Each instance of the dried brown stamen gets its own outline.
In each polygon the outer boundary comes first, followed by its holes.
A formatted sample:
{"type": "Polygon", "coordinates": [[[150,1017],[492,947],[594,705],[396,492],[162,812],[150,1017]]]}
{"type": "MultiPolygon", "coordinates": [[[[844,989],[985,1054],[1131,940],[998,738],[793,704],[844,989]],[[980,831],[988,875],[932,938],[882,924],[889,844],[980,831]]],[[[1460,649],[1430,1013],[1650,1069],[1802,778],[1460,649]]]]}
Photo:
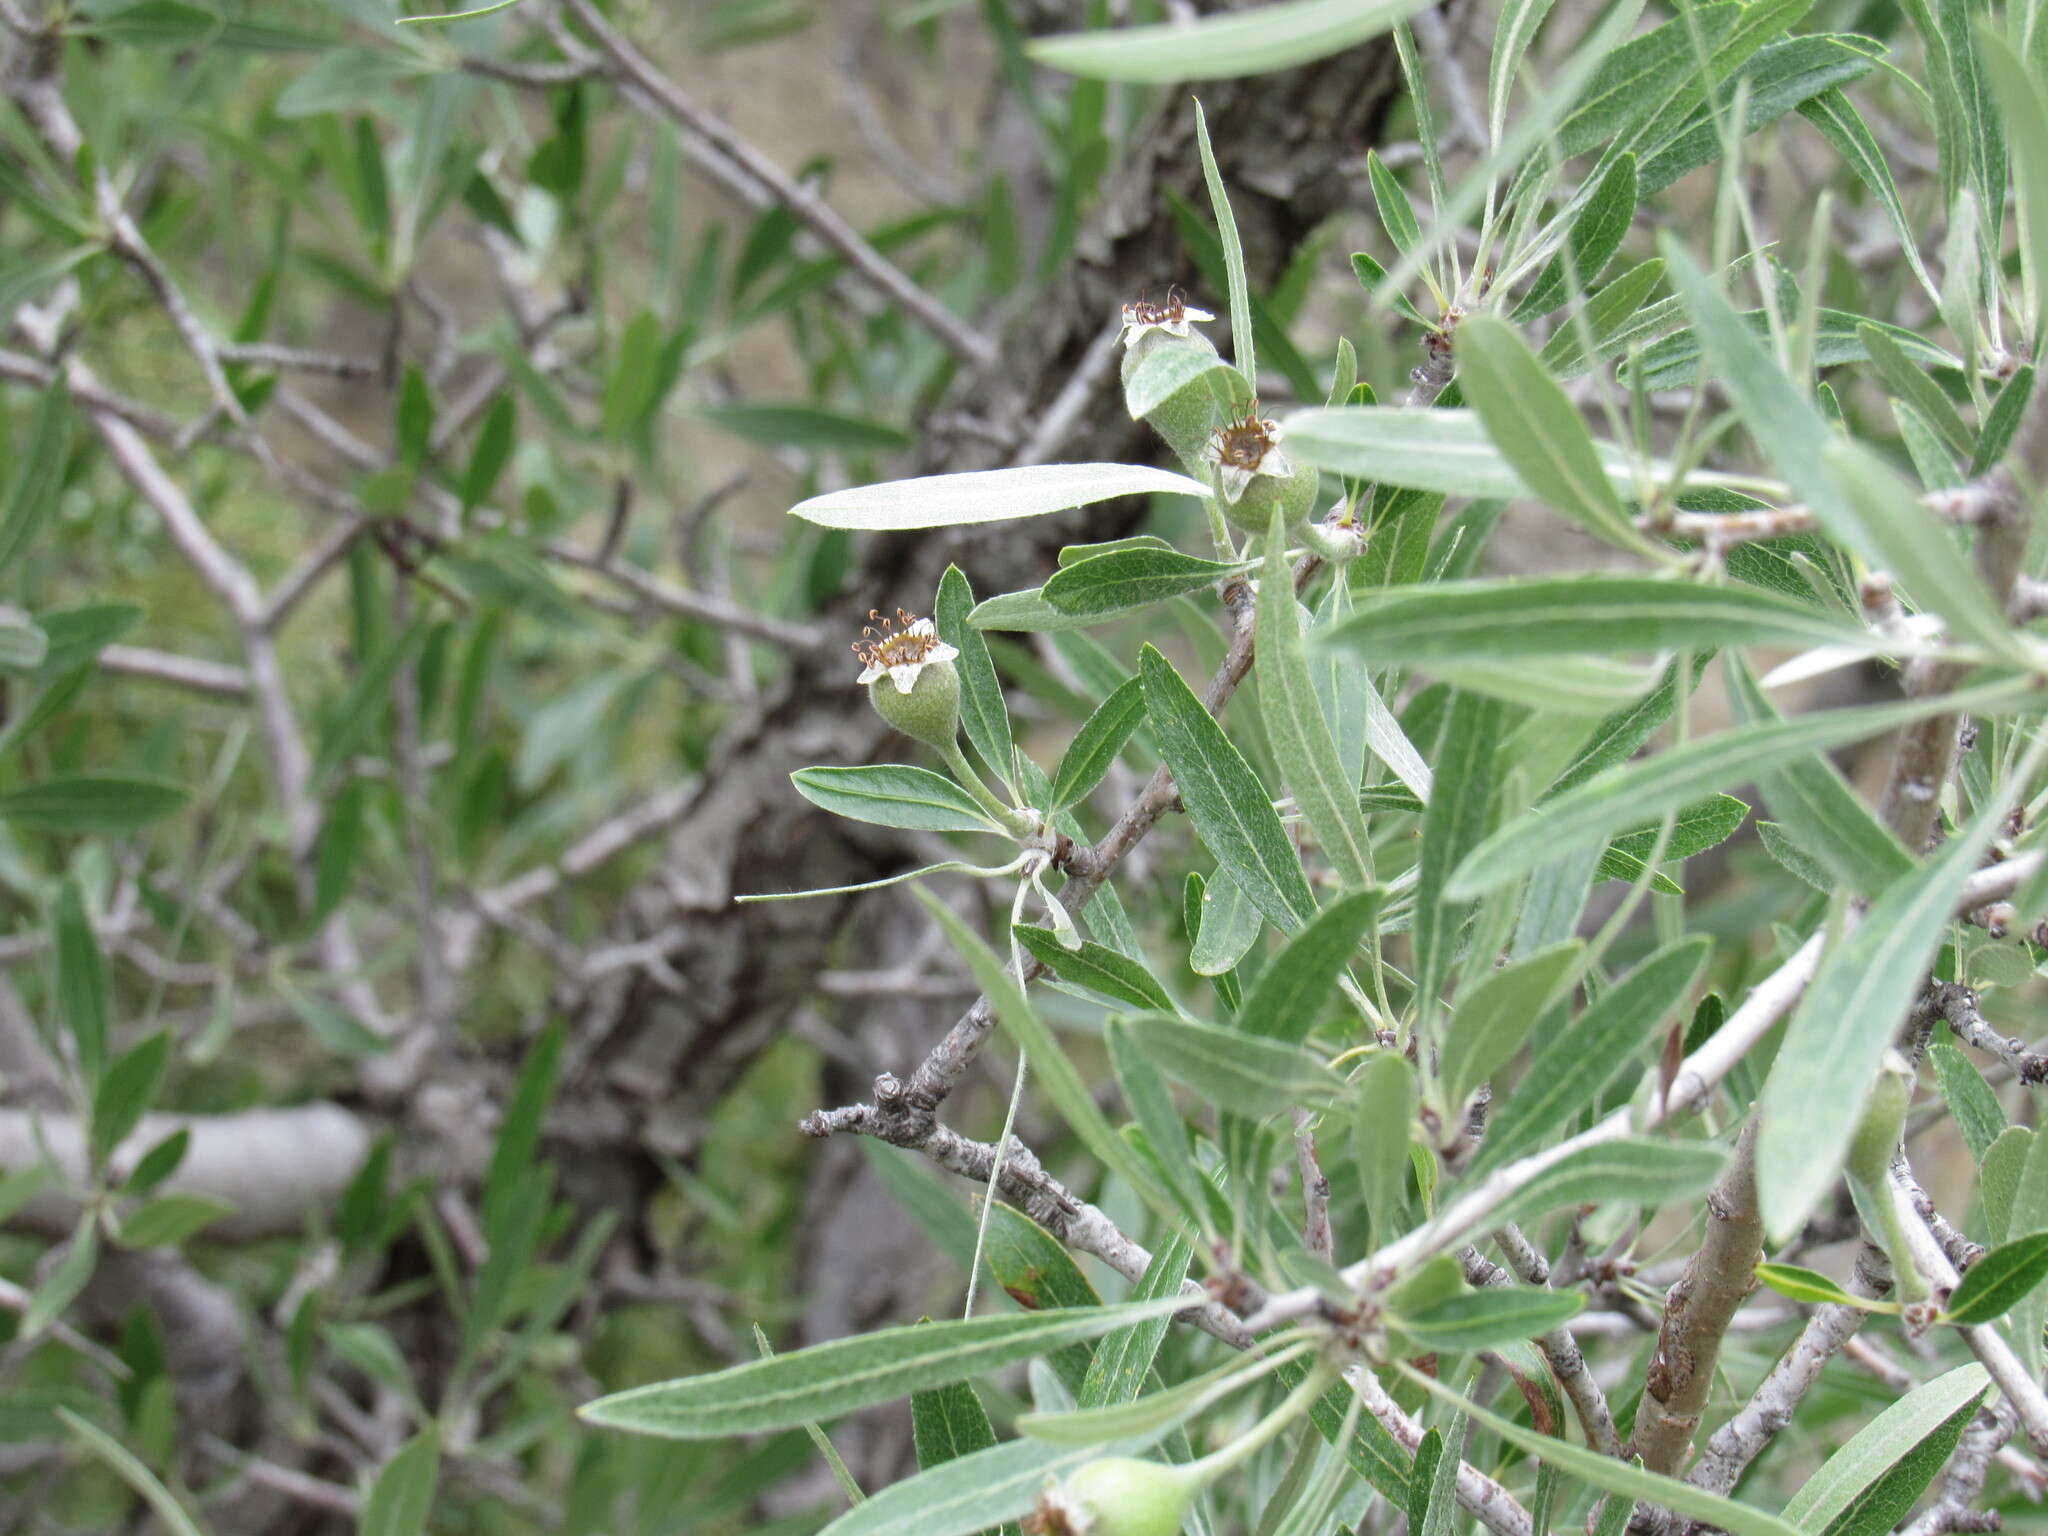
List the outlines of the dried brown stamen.
{"type": "Polygon", "coordinates": [[[1218,430],[1215,441],[1216,460],[1224,467],[1256,471],[1275,446],[1276,422],[1261,419],[1252,414],[1240,421],[1228,424],[1218,430]]]}
{"type": "Polygon", "coordinates": [[[864,667],[884,669],[921,662],[938,647],[939,641],[928,621],[918,619],[900,607],[892,617],[871,608],[869,614],[870,624],[863,627],[861,640],[852,643],[851,650],[864,667]]]}

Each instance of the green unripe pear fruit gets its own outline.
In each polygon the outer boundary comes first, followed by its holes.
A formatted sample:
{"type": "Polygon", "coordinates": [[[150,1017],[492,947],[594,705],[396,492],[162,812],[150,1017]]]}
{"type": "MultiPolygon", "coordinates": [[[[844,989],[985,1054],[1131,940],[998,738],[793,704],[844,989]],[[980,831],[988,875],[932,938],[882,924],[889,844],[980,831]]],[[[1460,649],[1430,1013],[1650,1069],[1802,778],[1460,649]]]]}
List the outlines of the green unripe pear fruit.
{"type": "Polygon", "coordinates": [[[1269,529],[1273,508],[1278,507],[1290,531],[1306,522],[1313,512],[1319,485],[1319,472],[1313,465],[1289,463],[1285,476],[1256,475],[1237,500],[1224,502],[1225,516],[1232,526],[1245,534],[1264,533],[1269,529]]]}
{"type": "Polygon", "coordinates": [[[882,719],[895,729],[916,740],[932,746],[944,746],[954,741],[959,727],[961,691],[957,668],[950,659],[924,665],[917,675],[909,693],[902,693],[892,678],[886,675],[868,684],[872,704],[882,719]]]}
{"type": "Polygon", "coordinates": [[[1043,1536],[1178,1536],[1194,1492],[1184,1471],[1155,1462],[1126,1457],[1108,1457],[1089,1462],[1070,1475],[1059,1487],[1048,1490],[1030,1527],[1043,1536]]]}

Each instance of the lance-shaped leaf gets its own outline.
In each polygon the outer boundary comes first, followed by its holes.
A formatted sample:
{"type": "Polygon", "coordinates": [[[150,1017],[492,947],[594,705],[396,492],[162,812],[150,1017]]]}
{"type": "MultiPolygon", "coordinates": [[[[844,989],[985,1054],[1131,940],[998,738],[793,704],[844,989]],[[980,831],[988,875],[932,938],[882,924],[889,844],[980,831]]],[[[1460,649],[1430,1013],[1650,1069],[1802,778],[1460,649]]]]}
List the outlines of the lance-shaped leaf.
{"type": "Polygon", "coordinates": [[[1780,1517],[1586,1448],[1517,1424],[1469,1401],[1450,1387],[1404,1364],[1399,1369],[1413,1382],[1531,1456],[1607,1492],[1652,1503],[1727,1531],[1733,1536],[1801,1536],[1801,1528],[1780,1517]]]}
{"type": "Polygon", "coordinates": [[[1224,578],[1245,570],[1245,565],[1204,560],[1172,549],[1135,546],[1096,555],[1062,567],[1039,589],[1045,602],[1062,613],[1102,618],[1212,586],[1224,578]]]}
{"type": "Polygon", "coordinates": [[[1149,644],[1143,648],[1140,667],[1149,719],[1198,835],[1260,912],[1284,931],[1292,932],[1317,910],[1296,850],[1272,804],[1271,796],[1223,730],[1165,657],[1149,644]]]}
{"type": "MultiPolygon", "coordinates": [[[[1756,781],[1771,811],[1802,850],[1853,889],[1872,895],[1911,870],[1913,861],[1895,835],[1864,805],[1825,756],[1817,752],[1791,760],[1776,770],[1759,774],[1756,781]]],[[[1733,718],[1739,722],[1771,722],[1780,718],[1740,657],[1731,655],[1723,660],[1733,718]]]]}
{"type": "Polygon", "coordinates": [[[1084,987],[1134,1007],[1172,1012],[1176,1006],[1164,987],[1139,960],[1091,941],[1084,941],[1078,949],[1068,949],[1051,929],[1019,924],[1011,930],[1025,950],[1063,980],[1084,987]]]}
{"type": "Polygon", "coordinates": [[[1290,416],[1282,426],[1282,440],[1290,457],[1348,477],[1452,495],[1483,497],[1514,497],[1529,494],[1523,481],[1491,438],[1475,412],[1461,409],[1343,406],[1303,410],[1290,416]]]}
{"type": "Polygon", "coordinates": [[[1624,576],[1602,576],[1445,582],[1360,597],[1357,612],[1320,637],[1321,643],[1349,648],[1379,664],[1424,664],[1436,660],[1486,661],[1544,655],[1594,654],[1753,645],[1804,647],[1823,645],[1875,646],[1868,631],[1820,609],[1757,588],[1624,576]]]}
{"type": "Polygon", "coordinates": [[[1585,947],[1576,938],[1552,946],[1486,975],[1476,985],[1462,989],[1440,1049],[1441,1108],[1454,1114],[1470,1093],[1513,1057],[1537,1022],[1579,970],[1585,947]]]}
{"type": "Polygon", "coordinates": [[[1133,1041],[1160,1071],[1231,1113],[1253,1119],[1281,1113],[1300,1104],[1327,1102],[1342,1093],[1342,1081],[1318,1057],[1303,1047],[1257,1037],[1171,1014],[1148,1012],[1127,1016],[1123,1021],[1133,1041]]]}
{"type": "Polygon", "coordinates": [[[1527,873],[1572,848],[1608,838],[1643,821],[1755,777],[1807,754],[1860,740],[1933,713],[1956,709],[1992,713],[2027,707],[2033,696],[2022,683],[1995,683],[1930,699],[1824,713],[1738,728],[1599,773],[1511,822],[1473,848],[1452,876],[1449,894],[1469,899],[1527,873]]]}
{"type": "Polygon", "coordinates": [[[961,688],[962,721],[968,737],[989,767],[1007,782],[1014,751],[1010,720],[984,635],[968,621],[975,604],[971,585],[957,566],[949,566],[940,581],[932,617],[940,639],[960,651],[957,667],[961,688]]]}
{"type": "Polygon", "coordinates": [[[1992,1145],[2010,1124],[1996,1095],[1974,1064],[1953,1045],[1938,1041],[1929,1047],[1929,1056],[1951,1115],[1976,1161],[1981,1164],[1992,1145]]]}
{"type": "Polygon", "coordinates": [[[1513,326],[1490,316],[1472,316],[1460,325],[1456,338],[1458,377],[1465,395],[1477,409],[1489,435],[1521,479],[1539,497],[1604,541],[1635,552],[1648,546],[1631,524],[1582,416],[1513,326]]]}
{"type": "Polygon", "coordinates": [[[1635,155],[1625,153],[1614,159],[1587,197],[1572,226],[1565,249],[1554,255],[1516,309],[1514,317],[1518,322],[1549,312],[1565,301],[1569,293],[1566,262],[1568,254],[1578,286],[1590,288],[1620,246],[1631,225],[1639,195],[1635,155]]]}
{"type": "Polygon", "coordinates": [[[909,765],[886,764],[849,767],[811,767],[791,774],[792,783],[806,799],[828,811],[850,819],[903,829],[941,831],[995,831],[995,826],[973,798],[951,780],[929,770],[909,765]]]}
{"type": "Polygon", "coordinates": [[[1144,715],[1145,705],[1141,679],[1134,676],[1123,681],[1095,710],[1072,739],[1054,775],[1050,810],[1064,809],[1084,799],[1104,777],[1144,715]]]}
{"type": "Polygon", "coordinates": [[[1380,905],[1381,892],[1370,890],[1348,894],[1331,904],[1297,934],[1271,964],[1263,968],[1234,1020],[1239,1031],[1293,1044],[1304,1040],[1369,930],[1380,905]]]}
{"type": "MultiPolygon", "coordinates": [[[[1166,1317],[1155,1317],[1116,1331],[1098,1342],[1078,1402],[1083,1409],[1135,1401],[1143,1389],[1170,1324],[1166,1317]]],[[[1162,1243],[1129,1299],[1141,1302],[1180,1294],[1192,1256],[1192,1246],[1186,1237],[1175,1232],[1162,1243]]]]}
{"type": "Polygon", "coordinates": [[[861,1408],[967,1378],[1190,1305],[1178,1297],[1123,1305],[954,1320],[881,1330],[727,1368],[710,1374],[646,1386],[600,1398],[579,1408],[579,1416],[594,1424],[671,1439],[715,1439],[833,1419],[861,1408]]]}
{"type": "Polygon", "coordinates": [[[1256,628],[1260,706],[1269,742],[1285,782],[1341,884],[1350,891],[1364,889],[1374,883],[1370,839],[1358,801],[1356,772],[1347,776],[1310,675],[1287,553],[1284,514],[1276,507],[1271,519],[1257,605],[1256,628]]]}
{"type": "Polygon", "coordinates": [[[1543,1287],[1505,1286],[1480,1289],[1391,1319],[1403,1333],[1429,1349],[1451,1351],[1489,1349],[1511,1340],[1536,1337],[1564,1324],[1583,1307],[1584,1297],[1575,1292],[1559,1292],[1543,1287]]]}
{"type": "Polygon", "coordinates": [[[1836,1180],[1884,1057],[1916,996],[1954,915],[1955,905],[2005,815],[2003,805],[1990,805],[1921,867],[1885,889],[1850,933],[1830,946],[1787,1029],[1758,1104],[1762,1120],[1757,1153],[1760,1210],[1771,1234],[1790,1233],[1836,1180]]]}
{"type": "Polygon", "coordinates": [[[1420,8],[1426,0],[1285,0],[1248,11],[1209,16],[1196,20],[1062,34],[1032,42],[1026,51],[1041,64],[1068,73],[1101,79],[1154,83],[1243,77],[1285,69],[1333,54],[1384,33],[1420,8]]]}
{"type": "Polygon", "coordinates": [[[1660,949],[1607,989],[1574,1021],[1541,1045],[1514,1091],[1496,1099],[1474,1171],[1498,1166],[1530,1151],[1598,1097],[1604,1087],[1636,1059],[1674,1009],[1684,1001],[1711,951],[1711,941],[1702,935],[1660,949]]]}
{"type": "Polygon", "coordinates": [[[867,531],[884,531],[970,524],[1049,514],[1123,496],[1159,494],[1207,495],[1207,488],[1189,477],[1150,467],[1101,463],[1035,465],[925,477],[843,489],[807,499],[791,509],[791,514],[821,525],[867,531]]]}
{"type": "Polygon", "coordinates": [[[1691,1200],[1709,1189],[1727,1161],[1727,1148],[1716,1144],[1676,1142],[1645,1138],[1618,1138],[1572,1149],[1544,1166],[1487,1217],[1495,1225],[1524,1220],[1562,1207],[1613,1202],[1652,1206],[1691,1200]]]}
{"type": "Polygon", "coordinates": [[[1982,1366],[1974,1363],[1960,1367],[1912,1390],[1863,1427],[1813,1474],[1785,1506],[1784,1516],[1802,1531],[1833,1536],[1867,1536],[1874,1532],[1888,1532],[1907,1512],[1947,1459],[1990,1379],[1982,1366]]]}
{"type": "Polygon", "coordinates": [[[1763,1262],[1755,1265],[1755,1274],[1762,1283],[1790,1299],[1804,1303],[1847,1305],[1862,1307],[1870,1304],[1866,1298],[1858,1298],[1829,1277],[1802,1266],[1763,1262]]]}
{"type": "Polygon", "coordinates": [[[1973,1325],[1993,1321],[2012,1309],[2048,1276],[2048,1232],[2036,1232],[2003,1244],[1983,1254],[1964,1275],[1951,1297],[1942,1321],[1960,1325],[1973,1325]]]}
{"type": "Polygon", "coordinates": [[[117,834],[136,830],[181,810],[190,796],[185,787],[157,778],[108,775],[56,775],[0,791],[0,819],[19,827],[48,832],[117,834]]]}

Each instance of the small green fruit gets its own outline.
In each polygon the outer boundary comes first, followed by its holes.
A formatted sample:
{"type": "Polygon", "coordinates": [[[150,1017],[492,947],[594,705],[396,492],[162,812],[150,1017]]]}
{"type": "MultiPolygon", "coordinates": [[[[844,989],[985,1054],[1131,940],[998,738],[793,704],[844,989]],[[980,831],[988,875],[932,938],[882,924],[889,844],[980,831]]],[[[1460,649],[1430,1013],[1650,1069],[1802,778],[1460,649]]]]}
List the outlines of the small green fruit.
{"type": "Polygon", "coordinates": [[[951,745],[957,736],[960,714],[960,683],[955,661],[959,651],[939,639],[931,619],[915,619],[900,609],[893,620],[870,612],[876,623],[867,627],[853,649],[864,668],[857,681],[868,687],[872,706],[886,723],[916,740],[939,748],[951,745]]]}
{"type": "Polygon", "coordinates": [[[1193,1494],[1185,1471],[1142,1459],[1111,1457],[1089,1462],[1070,1475],[1063,1484],[1047,1490],[1035,1515],[1025,1525],[1036,1536],[1178,1536],[1193,1494]]]}

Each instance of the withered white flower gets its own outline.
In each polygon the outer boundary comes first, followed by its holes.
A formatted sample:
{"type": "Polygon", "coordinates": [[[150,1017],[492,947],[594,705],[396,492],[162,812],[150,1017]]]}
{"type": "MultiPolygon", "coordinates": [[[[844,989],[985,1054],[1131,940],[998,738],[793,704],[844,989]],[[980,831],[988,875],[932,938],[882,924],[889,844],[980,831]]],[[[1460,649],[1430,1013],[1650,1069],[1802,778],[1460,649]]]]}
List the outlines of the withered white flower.
{"type": "Polygon", "coordinates": [[[886,675],[901,695],[911,694],[924,668],[957,659],[959,651],[939,639],[930,618],[914,619],[907,611],[899,609],[893,618],[881,615],[878,610],[870,610],[869,619],[876,622],[864,627],[862,640],[851,647],[864,668],[857,680],[860,685],[870,685],[886,675]]]}
{"type": "Polygon", "coordinates": [[[1122,330],[1119,340],[1127,348],[1149,331],[1156,330],[1175,337],[1186,338],[1193,336],[1193,324],[1212,322],[1216,317],[1207,311],[1187,305],[1178,295],[1172,295],[1164,306],[1141,301],[1122,306],[1122,330]]]}
{"type": "Polygon", "coordinates": [[[1278,445],[1278,423],[1248,414],[1243,420],[1225,424],[1212,435],[1204,451],[1204,459],[1217,467],[1221,492],[1226,502],[1236,503],[1257,477],[1263,476],[1286,480],[1293,474],[1292,465],[1278,445]]]}

